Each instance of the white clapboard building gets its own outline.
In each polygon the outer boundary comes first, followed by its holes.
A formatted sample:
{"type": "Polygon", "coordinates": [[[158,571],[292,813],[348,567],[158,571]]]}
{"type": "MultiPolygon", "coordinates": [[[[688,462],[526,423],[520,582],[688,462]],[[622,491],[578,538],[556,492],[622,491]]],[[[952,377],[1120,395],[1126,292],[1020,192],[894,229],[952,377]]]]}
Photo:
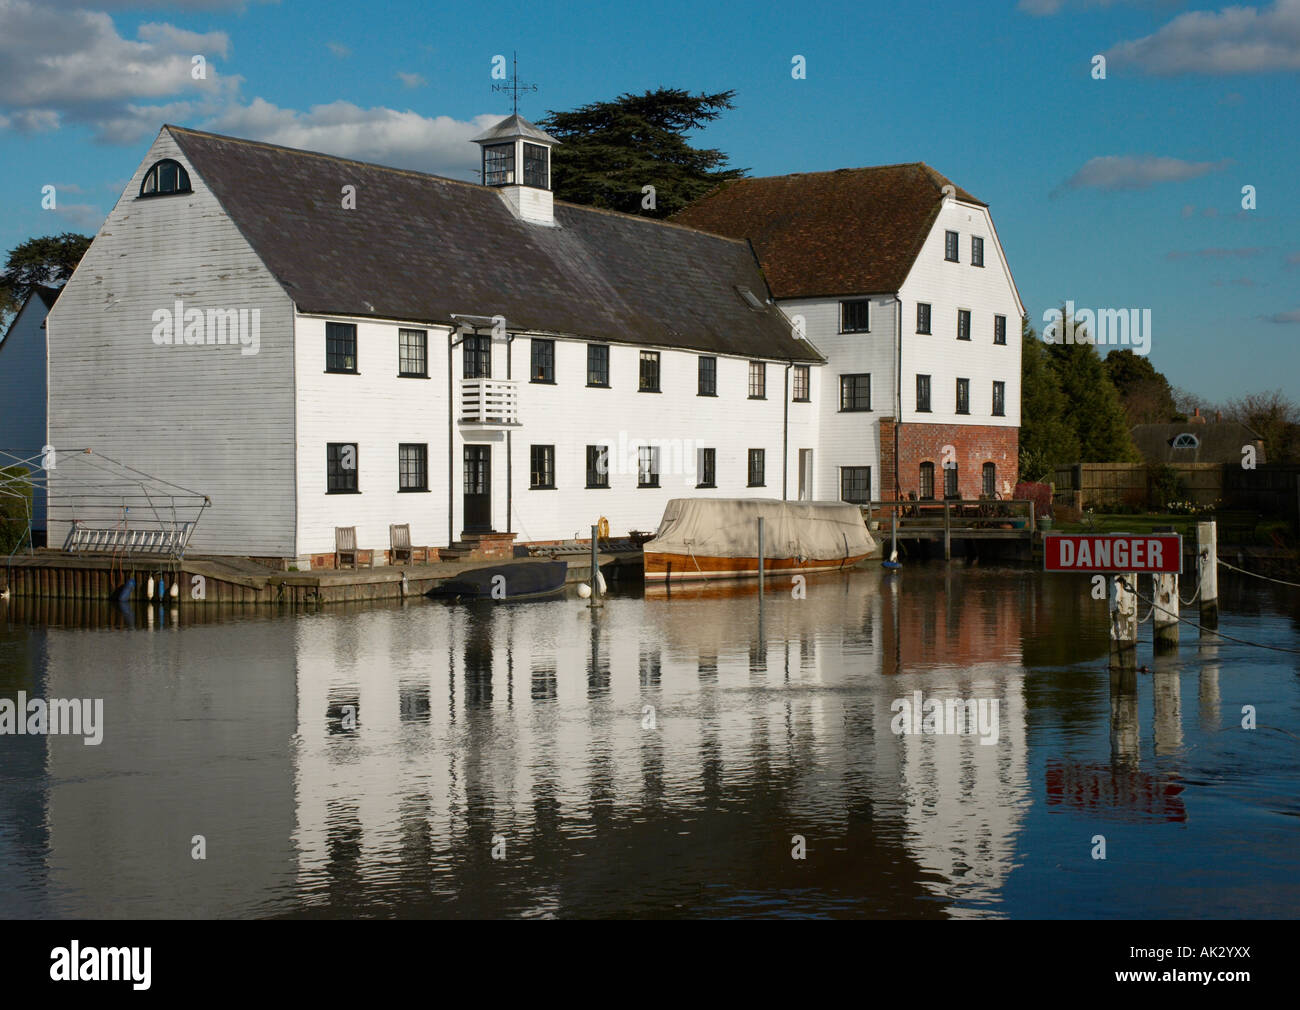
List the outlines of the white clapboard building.
{"type": "MultiPolygon", "coordinates": [[[[191,541],[191,551],[321,564],[335,549],[335,527],[356,527],[358,546],[384,556],[391,524],[409,523],[412,542],[444,548],[495,531],[515,534],[519,543],[571,539],[605,516],[613,536],[656,528],[668,499],[682,496],[811,497],[796,463],[817,446],[824,360],[813,343],[794,337],[747,242],[677,224],[553,201],[550,183],[551,138],[516,115],[482,136],[484,185],[167,126],[163,127],[48,317],[48,441],[58,447],[89,447],[212,499],[191,541]]],[[[67,526],[51,517],[50,542],[60,542],[67,526]]]]}
{"type": "Polygon", "coordinates": [[[1008,496],[1017,481],[1022,304],[987,205],[923,162],[739,180],[725,185],[680,212],[673,220],[716,233],[751,240],[776,300],[829,361],[821,377],[819,447],[799,461],[816,498],[858,501],[915,495],[921,498],[1008,496]]]}
{"type": "MultiPolygon", "coordinates": [[[[46,319],[61,290],[39,285],[29,293],[0,341],[0,468],[18,468],[31,473],[49,461],[45,453],[47,404],[46,371],[47,358],[46,319]]],[[[43,543],[46,527],[46,492],[38,479],[32,488],[32,536],[38,545],[43,543]]],[[[12,515],[24,516],[25,509],[11,501],[12,515]]]]}

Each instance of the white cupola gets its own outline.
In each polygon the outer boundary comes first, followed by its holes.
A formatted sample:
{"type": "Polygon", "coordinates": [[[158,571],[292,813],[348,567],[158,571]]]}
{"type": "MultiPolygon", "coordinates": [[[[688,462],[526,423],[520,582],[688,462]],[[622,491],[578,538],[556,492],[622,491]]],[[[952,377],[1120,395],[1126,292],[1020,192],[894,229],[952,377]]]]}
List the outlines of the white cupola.
{"type": "Polygon", "coordinates": [[[551,150],[560,142],[515,113],[473,140],[482,149],[482,183],[499,190],[517,218],[536,224],[554,225],[553,196],[551,185],[551,150]]]}

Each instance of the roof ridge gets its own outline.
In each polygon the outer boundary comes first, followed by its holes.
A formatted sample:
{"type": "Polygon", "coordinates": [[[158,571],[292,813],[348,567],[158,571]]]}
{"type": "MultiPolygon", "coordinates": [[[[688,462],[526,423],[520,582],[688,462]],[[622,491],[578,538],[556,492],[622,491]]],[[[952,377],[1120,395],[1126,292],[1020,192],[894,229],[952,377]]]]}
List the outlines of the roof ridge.
{"type": "MultiPolygon", "coordinates": [[[[473,181],[457,179],[432,173],[400,168],[278,144],[164,124],[163,129],[192,135],[237,143],[270,150],[290,152],[294,154],[365,167],[417,178],[453,183],[479,190],[491,191],[495,189],[473,181]]],[[[701,234],[730,243],[744,245],[743,241],[671,221],[665,218],[653,218],[621,211],[555,199],[556,205],[575,209],[579,211],[614,215],[622,218],[660,224],[701,234]]]]}

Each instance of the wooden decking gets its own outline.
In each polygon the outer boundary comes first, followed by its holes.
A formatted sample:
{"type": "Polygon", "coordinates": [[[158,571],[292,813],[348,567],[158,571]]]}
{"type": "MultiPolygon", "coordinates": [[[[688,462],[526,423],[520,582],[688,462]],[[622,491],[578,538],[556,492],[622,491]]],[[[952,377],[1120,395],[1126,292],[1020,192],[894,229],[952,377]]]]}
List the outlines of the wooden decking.
{"type": "Polygon", "coordinates": [[[953,541],[1004,541],[1031,548],[1035,542],[1037,531],[1033,502],[1028,500],[872,501],[863,506],[864,519],[870,524],[874,519],[879,527],[872,531],[883,550],[887,549],[893,518],[897,515],[897,536],[900,541],[942,542],[945,560],[951,559],[953,541]]]}

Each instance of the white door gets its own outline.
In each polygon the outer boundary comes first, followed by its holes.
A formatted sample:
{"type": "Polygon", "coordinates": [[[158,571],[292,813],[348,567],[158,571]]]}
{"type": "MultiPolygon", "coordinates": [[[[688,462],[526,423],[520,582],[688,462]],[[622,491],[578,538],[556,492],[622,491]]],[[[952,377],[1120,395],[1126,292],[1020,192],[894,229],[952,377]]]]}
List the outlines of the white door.
{"type": "Polygon", "coordinates": [[[800,449],[799,454],[799,473],[798,500],[811,500],[813,495],[813,449],[800,449]]]}

